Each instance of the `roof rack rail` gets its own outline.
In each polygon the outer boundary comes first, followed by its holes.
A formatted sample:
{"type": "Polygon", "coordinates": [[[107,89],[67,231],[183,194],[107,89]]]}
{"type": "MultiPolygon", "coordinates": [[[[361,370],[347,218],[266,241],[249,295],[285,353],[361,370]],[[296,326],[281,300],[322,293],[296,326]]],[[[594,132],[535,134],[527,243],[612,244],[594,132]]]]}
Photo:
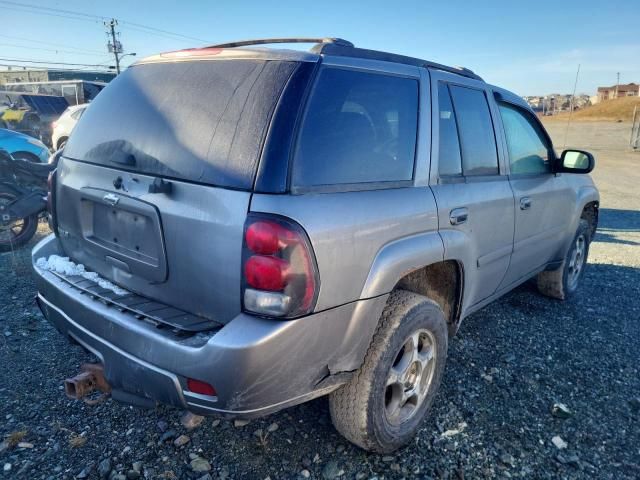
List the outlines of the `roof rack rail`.
{"type": "Polygon", "coordinates": [[[359,58],[392,62],[406,64],[421,67],[431,68],[456,74],[481,81],[485,81],[470,69],[462,67],[453,67],[417,58],[381,51],[358,48],[337,43],[316,44],[312,49],[313,53],[359,58]]]}
{"type": "Polygon", "coordinates": [[[284,43],[304,43],[327,44],[332,44],[339,45],[343,47],[354,47],[352,42],[339,38],[322,37],[324,38],[291,37],[293,38],[272,38],[248,40],[244,40],[233,42],[211,45],[204,48],[232,48],[245,46],[271,44],[284,43]]]}
{"type": "Polygon", "coordinates": [[[406,64],[421,67],[431,68],[456,74],[481,81],[485,81],[470,69],[462,67],[453,67],[417,58],[381,51],[364,49],[355,47],[353,43],[340,38],[326,37],[292,37],[290,38],[268,38],[262,39],[244,40],[213,45],[203,48],[231,48],[247,46],[286,43],[314,43],[315,45],[311,48],[311,52],[318,54],[325,54],[348,57],[360,58],[406,64]]]}

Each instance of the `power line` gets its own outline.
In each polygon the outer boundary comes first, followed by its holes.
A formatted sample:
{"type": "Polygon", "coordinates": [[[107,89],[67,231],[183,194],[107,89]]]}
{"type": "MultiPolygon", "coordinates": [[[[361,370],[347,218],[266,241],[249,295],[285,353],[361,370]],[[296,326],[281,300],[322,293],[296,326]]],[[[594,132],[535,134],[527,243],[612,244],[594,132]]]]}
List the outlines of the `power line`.
{"type": "MultiPolygon", "coordinates": [[[[38,11],[26,8],[22,8],[11,6],[6,6],[2,8],[20,12],[25,13],[30,13],[43,15],[76,20],[82,20],[86,21],[88,20],[93,23],[98,23],[98,20],[89,20],[90,19],[80,17],[60,14],[52,13],[53,12],[38,11]]],[[[0,1],[0,3],[5,3],[3,2],[0,1]]]]}
{"type": "MultiPolygon", "coordinates": [[[[100,73],[116,73],[111,70],[94,69],[90,69],[94,67],[82,67],[72,68],[57,67],[51,68],[48,70],[75,72],[80,71],[100,73]]],[[[8,67],[25,68],[25,69],[47,71],[47,67],[34,67],[33,65],[13,64],[7,64],[0,62],[0,65],[8,67]]],[[[13,72],[20,72],[20,70],[10,70],[13,72]]],[[[7,72],[1,70],[0,72],[7,72]]]]}
{"type": "MultiPolygon", "coordinates": [[[[28,4],[5,0],[0,0],[0,4],[9,5],[9,9],[22,9],[20,11],[44,15],[49,15],[78,20],[86,20],[94,22],[101,21],[109,21],[107,17],[69,10],[28,4]]],[[[207,40],[197,38],[166,30],[153,27],[135,22],[131,22],[121,19],[119,23],[128,25],[134,29],[138,29],[144,33],[153,34],[170,38],[175,37],[206,43],[211,43],[207,40]]]]}
{"type": "Polygon", "coordinates": [[[197,37],[193,37],[185,35],[172,32],[165,30],[136,23],[122,20],[120,23],[131,26],[149,30],[149,33],[154,33],[161,36],[171,36],[178,37],[189,40],[206,43],[212,43],[208,40],[205,40],[197,37]]]}
{"type": "Polygon", "coordinates": [[[87,66],[91,67],[100,66],[100,64],[95,64],[73,63],[65,62],[49,61],[29,59],[20,59],[4,58],[0,58],[0,61],[21,62],[27,63],[42,64],[68,65],[69,66],[87,66]]]}
{"type": "MultiPolygon", "coordinates": [[[[70,50],[62,49],[55,49],[33,46],[28,46],[16,44],[6,43],[0,43],[0,46],[2,46],[32,50],[45,51],[57,53],[68,53],[76,55],[96,56],[97,52],[95,53],[91,53],[79,51],[78,52],[70,50]]],[[[104,54],[104,52],[99,52],[100,54],[104,54]]]]}
{"type": "Polygon", "coordinates": [[[20,2],[6,0],[2,0],[0,3],[17,7],[35,9],[39,11],[46,11],[59,13],[94,19],[99,20],[103,20],[107,18],[101,16],[68,10],[56,8],[48,7],[20,2]]]}
{"type": "Polygon", "coordinates": [[[12,36],[8,35],[0,34],[0,37],[5,38],[11,40],[15,40],[45,45],[50,46],[58,47],[62,47],[69,50],[75,50],[90,53],[96,53],[101,54],[105,52],[101,51],[86,49],[53,42],[36,40],[29,38],[12,36]]]}

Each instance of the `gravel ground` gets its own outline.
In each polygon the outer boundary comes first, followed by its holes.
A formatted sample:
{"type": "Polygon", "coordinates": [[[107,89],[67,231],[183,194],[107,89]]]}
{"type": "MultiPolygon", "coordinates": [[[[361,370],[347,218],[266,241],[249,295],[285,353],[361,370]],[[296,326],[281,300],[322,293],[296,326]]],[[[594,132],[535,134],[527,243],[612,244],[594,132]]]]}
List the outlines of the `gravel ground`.
{"type": "MultiPolygon", "coordinates": [[[[531,285],[525,285],[467,319],[450,345],[449,361],[436,404],[413,444],[391,456],[370,455],[344,441],[331,426],[326,400],[320,399],[242,426],[208,417],[201,426],[189,432],[180,425],[180,412],[162,407],[155,410],[139,410],[109,401],[93,407],[64,398],[61,380],[76,373],[88,355],[65,340],[44,321],[33,304],[34,286],[29,273],[29,249],[0,256],[0,297],[3,303],[0,319],[0,436],[15,446],[0,446],[0,479],[139,478],[373,478],[609,478],[640,478],[640,383],[638,339],[640,335],[640,197],[638,193],[640,154],[626,151],[627,124],[573,124],[568,143],[593,149],[599,160],[594,176],[602,192],[601,229],[592,247],[584,283],[576,298],[563,304],[540,296],[531,285]],[[555,403],[564,403],[570,412],[566,415],[551,412],[555,403]]],[[[553,124],[549,127],[559,146],[563,144],[564,126],[553,124]]],[[[37,236],[46,234],[44,225],[37,236]]]]}

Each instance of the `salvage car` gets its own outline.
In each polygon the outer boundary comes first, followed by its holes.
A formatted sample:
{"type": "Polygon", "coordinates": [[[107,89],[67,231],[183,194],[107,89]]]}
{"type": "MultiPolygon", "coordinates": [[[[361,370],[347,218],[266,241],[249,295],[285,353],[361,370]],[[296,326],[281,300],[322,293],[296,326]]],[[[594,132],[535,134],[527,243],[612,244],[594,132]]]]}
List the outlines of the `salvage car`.
{"type": "Polygon", "coordinates": [[[51,126],[52,128],[51,142],[55,150],[63,148],[75,126],[89,104],[81,104],[77,105],[69,106],[56,121],[52,122],[51,126]]]}
{"type": "Polygon", "coordinates": [[[308,42],[312,39],[269,39],[233,43],[161,54],[139,61],[109,84],[80,119],[63,152],[51,184],[52,234],[39,243],[32,253],[40,310],[59,331],[100,359],[65,384],[67,395],[80,398],[97,388],[118,400],[149,408],[159,402],[204,415],[255,418],[327,394],[334,426],[350,441],[369,451],[390,452],[410,441],[432,405],[445,368],[448,343],[466,317],[529,279],[536,279],[542,293],[561,300],[577,292],[598,220],[599,194],[589,175],[595,160],[587,151],[567,150],[558,155],[538,118],[519,96],[488,84],[472,71],[405,56],[358,48],[342,39],[318,39],[311,51],[263,48],[263,44],[308,42]]]}
{"type": "Polygon", "coordinates": [[[14,158],[39,163],[47,163],[50,155],[49,149],[38,139],[22,133],[6,129],[0,128],[0,148],[10,154],[14,158]]]}

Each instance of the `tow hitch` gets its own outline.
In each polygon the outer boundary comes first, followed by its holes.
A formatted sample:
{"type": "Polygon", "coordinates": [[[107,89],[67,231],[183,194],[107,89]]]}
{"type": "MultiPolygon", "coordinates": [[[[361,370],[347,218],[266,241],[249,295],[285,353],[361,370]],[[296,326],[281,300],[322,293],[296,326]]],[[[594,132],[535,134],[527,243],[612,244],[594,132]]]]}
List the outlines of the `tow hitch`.
{"type": "Polygon", "coordinates": [[[104,368],[102,364],[83,364],[81,367],[81,373],[64,381],[65,391],[67,397],[74,399],[82,399],[87,403],[93,405],[101,402],[110,396],[111,391],[111,387],[106,380],[104,376],[104,368]],[[94,399],[84,398],[96,390],[102,392],[102,395],[94,399]]]}

